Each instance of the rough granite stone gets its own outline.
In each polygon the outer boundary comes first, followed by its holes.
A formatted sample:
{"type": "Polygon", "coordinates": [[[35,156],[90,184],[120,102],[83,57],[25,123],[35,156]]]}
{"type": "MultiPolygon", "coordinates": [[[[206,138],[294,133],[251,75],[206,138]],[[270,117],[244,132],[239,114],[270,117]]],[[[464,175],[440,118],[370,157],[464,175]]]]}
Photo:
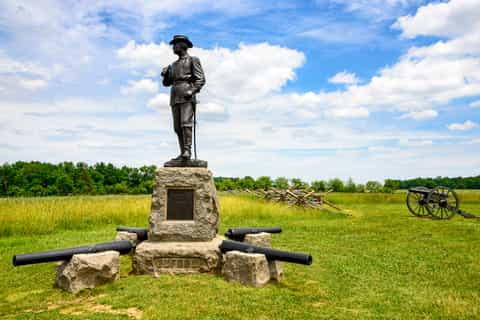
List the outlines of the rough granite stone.
{"type": "Polygon", "coordinates": [[[259,287],[263,287],[270,279],[270,274],[268,262],[264,254],[245,253],[237,251],[229,251],[224,256],[224,264],[222,272],[227,281],[238,282],[244,285],[259,287]]]}
{"type": "Polygon", "coordinates": [[[116,237],[115,240],[128,240],[131,242],[133,246],[135,246],[139,243],[138,239],[138,235],[135,233],[128,232],[124,231],[117,231],[116,237]]]}
{"type": "Polygon", "coordinates": [[[260,232],[262,233],[252,234],[246,234],[244,239],[243,242],[248,243],[252,245],[271,248],[271,244],[272,236],[270,233],[260,232]]]}
{"type": "Polygon", "coordinates": [[[152,197],[151,213],[149,220],[150,225],[149,234],[149,240],[156,241],[168,241],[172,242],[185,241],[209,241],[215,238],[217,232],[219,221],[219,208],[216,189],[214,183],[211,171],[205,168],[180,168],[161,168],[156,171],[155,185],[152,197]],[[167,189],[189,189],[194,190],[194,199],[193,220],[167,220],[167,189]]]}
{"type": "Polygon", "coordinates": [[[222,255],[219,246],[224,239],[220,237],[215,237],[212,241],[204,242],[169,242],[147,241],[141,242],[137,247],[132,261],[133,269],[133,273],[140,274],[150,274],[154,276],[164,273],[177,274],[200,273],[220,273],[221,269],[221,262],[222,255]]]}
{"type": "Polygon", "coordinates": [[[120,275],[119,270],[119,252],[115,251],[107,251],[105,252],[90,254],[80,254],[74,255],[70,261],[65,261],[58,265],[56,270],[55,285],[63,289],[72,293],[77,293],[86,288],[93,288],[99,285],[112,282],[118,280],[120,275]]]}
{"type": "MultiPolygon", "coordinates": [[[[263,232],[256,234],[247,234],[244,239],[244,242],[257,246],[272,248],[271,247],[272,234],[263,232]]],[[[270,275],[272,280],[280,281],[283,277],[283,269],[281,261],[268,261],[270,271],[270,275]]]]}

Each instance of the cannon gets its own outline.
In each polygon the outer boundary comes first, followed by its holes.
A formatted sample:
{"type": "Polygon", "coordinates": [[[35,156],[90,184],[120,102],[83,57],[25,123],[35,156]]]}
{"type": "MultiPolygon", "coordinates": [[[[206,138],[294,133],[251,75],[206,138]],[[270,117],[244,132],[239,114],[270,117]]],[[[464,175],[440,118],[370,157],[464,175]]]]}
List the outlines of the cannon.
{"type": "Polygon", "coordinates": [[[133,227],[121,226],[117,226],[116,230],[118,231],[122,231],[126,232],[133,233],[137,234],[137,237],[138,241],[143,241],[148,239],[148,228],[133,227]]]}
{"type": "Polygon", "coordinates": [[[243,227],[239,228],[232,228],[228,229],[224,236],[228,237],[230,239],[237,241],[243,241],[246,235],[249,234],[255,234],[264,232],[269,233],[281,233],[282,231],[283,230],[279,227],[243,227]]]}
{"type": "Polygon", "coordinates": [[[291,252],[262,247],[256,246],[241,242],[236,241],[224,240],[219,247],[222,252],[234,251],[234,250],[243,252],[248,253],[255,253],[264,254],[269,261],[275,260],[293,263],[308,265],[312,265],[312,257],[310,254],[300,253],[291,252]]]}
{"type": "Polygon", "coordinates": [[[434,219],[450,219],[457,213],[461,215],[465,218],[478,218],[474,215],[466,212],[459,209],[459,199],[455,191],[447,187],[439,186],[432,189],[420,186],[420,187],[409,188],[406,198],[406,203],[410,212],[416,216],[421,217],[430,217],[434,219]]]}
{"type": "Polygon", "coordinates": [[[97,253],[107,251],[117,251],[121,254],[126,254],[130,253],[133,247],[132,243],[127,240],[121,240],[119,241],[108,242],[84,246],[72,248],[48,251],[14,255],[13,258],[13,265],[16,266],[40,263],[57,261],[70,260],[74,254],[86,254],[97,253]]]}

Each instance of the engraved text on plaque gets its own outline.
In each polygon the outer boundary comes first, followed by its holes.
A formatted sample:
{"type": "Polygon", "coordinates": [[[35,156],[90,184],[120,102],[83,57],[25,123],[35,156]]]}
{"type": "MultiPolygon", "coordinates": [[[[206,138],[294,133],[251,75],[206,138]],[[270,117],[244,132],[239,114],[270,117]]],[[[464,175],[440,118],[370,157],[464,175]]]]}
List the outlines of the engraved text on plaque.
{"type": "Polygon", "coordinates": [[[167,220],[193,220],[194,196],[194,190],[188,189],[167,189],[167,220]]]}

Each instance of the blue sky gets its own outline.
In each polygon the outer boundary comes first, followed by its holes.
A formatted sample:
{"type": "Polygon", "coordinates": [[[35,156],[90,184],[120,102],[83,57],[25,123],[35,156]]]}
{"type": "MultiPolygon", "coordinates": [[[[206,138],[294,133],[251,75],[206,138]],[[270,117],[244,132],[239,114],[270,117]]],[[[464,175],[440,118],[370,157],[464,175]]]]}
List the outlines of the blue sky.
{"type": "Polygon", "coordinates": [[[168,102],[168,88],[161,87],[160,70],[176,59],[168,43],[174,34],[187,34],[195,44],[190,54],[200,57],[208,83],[199,95],[198,146],[200,158],[208,160],[210,168],[216,176],[273,176],[299,177],[308,181],[337,177],[359,181],[426,176],[467,176],[479,174],[480,158],[480,0],[427,1],[407,0],[227,1],[193,0],[185,1],[1,1],[0,11],[0,162],[40,160],[57,163],[62,161],[109,162],[119,165],[161,164],[178,153],[168,102]]]}

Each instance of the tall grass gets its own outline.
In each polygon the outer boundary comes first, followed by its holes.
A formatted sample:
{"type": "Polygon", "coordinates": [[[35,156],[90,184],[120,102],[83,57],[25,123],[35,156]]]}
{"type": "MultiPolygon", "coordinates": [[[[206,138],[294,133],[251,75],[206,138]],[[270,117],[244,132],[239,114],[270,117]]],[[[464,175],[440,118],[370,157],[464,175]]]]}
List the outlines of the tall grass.
{"type": "MultiPolygon", "coordinates": [[[[0,237],[19,235],[23,234],[34,235],[46,234],[62,230],[87,230],[99,226],[124,224],[147,227],[151,197],[146,195],[140,196],[89,196],[67,197],[19,198],[6,198],[0,199],[0,237]]],[[[250,195],[234,196],[221,194],[220,199],[223,225],[230,226],[232,221],[243,221],[260,225],[280,224],[284,220],[293,217],[318,217],[323,219],[338,218],[338,213],[333,213],[327,210],[307,209],[261,200],[262,205],[258,205],[258,199],[250,195]]],[[[388,194],[384,193],[332,193],[327,196],[328,200],[340,206],[355,204],[404,204],[406,191],[401,193],[388,194]]],[[[480,190],[461,190],[457,192],[460,198],[460,205],[480,202],[480,190]]]]}
{"type": "Polygon", "coordinates": [[[33,235],[45,234],[61,230],[82,230],[91,229],[101,225],[116,224],[131,224],[141,226],[147,226],[150,207],[150,196],[81,196],[79,197],[56,197],[34,198],[12,198],[0,199],[0,237],[26,234],[33,235]]]}

